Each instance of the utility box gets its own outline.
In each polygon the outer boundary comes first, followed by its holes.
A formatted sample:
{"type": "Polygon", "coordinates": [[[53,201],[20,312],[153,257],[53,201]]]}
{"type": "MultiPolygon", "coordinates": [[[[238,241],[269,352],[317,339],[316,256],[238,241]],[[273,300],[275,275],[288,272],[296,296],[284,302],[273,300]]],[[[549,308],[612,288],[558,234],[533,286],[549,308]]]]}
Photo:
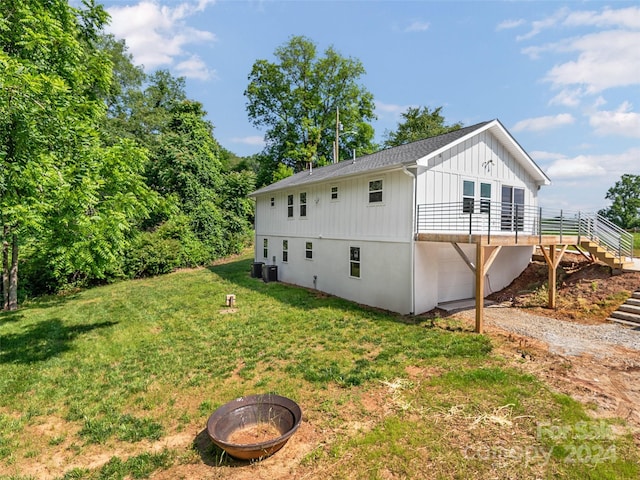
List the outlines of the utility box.
{"type": "Polygon", "coordinates": [[[277,282],[278,280],[278,267],[275,265],[268,265],[264,267],[264,268],[262,277],[265,282],[270,282],[272,281],[277,282]]]}
{"type": "Polygon", "coordinates": [[[252,264],[251,273],[251,277],[254,278],[262,278],[263,276],[263,270],[264,262],[255,262],[252,264]]]}

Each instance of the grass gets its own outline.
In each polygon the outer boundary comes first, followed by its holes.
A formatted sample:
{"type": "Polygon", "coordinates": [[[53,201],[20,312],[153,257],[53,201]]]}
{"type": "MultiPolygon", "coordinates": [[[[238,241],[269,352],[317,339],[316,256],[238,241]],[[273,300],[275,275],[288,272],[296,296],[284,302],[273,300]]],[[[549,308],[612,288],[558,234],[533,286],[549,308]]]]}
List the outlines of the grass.
{"type": "Polygon", "coordinates": [[[212,410],[235,397],[274,391],[298,401],[315,433],[309,451],[297,467],[302,472],[334,478],[383,478],[390,476],[417,478],[465,478],[508,474],[516,478],[550,477],[575,478],[638,478],[638,456],[628,435],[587,444],[592,461],[597,447],[615,447],[616,456],[601,462],[565,462],[574,443],[542,441],[536,431],[539,424],[575,425],[590,419],[581,405],[551,391],[534,377],[509,366],[505,359],[493,354],[489,338],[471,333],[467,327],[440,320],[423,325],[410,318],[360,307],[350,302],[279,283],[263,283],[248,276],[251,260],[248,255],[227,263],[155,278],[122,283],[33,302],[16,313],[0,314],[0,479],[41,478],[34,466],[42,465],[55,471],[58,479],[148,478],[152,473],[173,468],[231,468],[235,463],[208,442],[202,431],[212,410]],[[160,450],[156,447],[182,435],[186,445],[160,450]],[[237,296],[237,311],[225,309],[225,296],[231,292],[237,296]],[[99,451],[107,456],[104,464],[90,467],[89,457],[99,451]],[[546,461],[539,455],[525,462],[544,447],[554,451],[546,461]]]}
{"type": "Polygon", "coordinates": [[[639,259],[640,255],[640,233],[633,233],[633,243],[634,257],[639,259]]]}

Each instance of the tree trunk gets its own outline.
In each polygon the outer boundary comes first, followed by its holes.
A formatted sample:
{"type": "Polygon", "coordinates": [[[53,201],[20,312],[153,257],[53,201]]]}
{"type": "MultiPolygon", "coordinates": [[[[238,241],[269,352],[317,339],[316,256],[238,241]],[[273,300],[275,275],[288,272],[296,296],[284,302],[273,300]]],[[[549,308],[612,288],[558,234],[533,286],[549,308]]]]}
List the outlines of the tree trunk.
{"type": "Polygon", "coordinates": [[[9,300],[9,244],[7,238],[9,232],[9,228],[6,224],[3,229],[2,248],[2,281],[3,303],[3,310],[8,310],[9,300]]]}
{"type": "Polygon", "coordinates": [[[17,310],[18,308],[17,290],[18,284],[18,235],[14,232],[12,235],[12,243],[11,247],[12,253],[11,266],[9,276],[9,290],[8,311],[17,310]]]}

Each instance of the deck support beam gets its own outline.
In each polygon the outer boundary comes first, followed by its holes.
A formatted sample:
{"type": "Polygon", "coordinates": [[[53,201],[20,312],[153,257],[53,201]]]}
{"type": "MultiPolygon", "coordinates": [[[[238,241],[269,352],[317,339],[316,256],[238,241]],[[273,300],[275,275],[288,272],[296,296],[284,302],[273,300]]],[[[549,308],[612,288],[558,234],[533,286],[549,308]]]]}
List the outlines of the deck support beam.
{"type": "Polygon", "coordinates": [[[539,246],[548,265],[548,307],[552,309],[556,309],[556,298],[557,268],[568,246],[566,244],[561,246],[559,252],[557,249],[558,245],[549,245],[549,250],[547,253],[547,248],[543,245],[539,246]]]}
{"type": "Polygon", "coordinates": [[[486,246],[476,243],[475,283],[475,297],[476,305],[475,328],[475,333],[483,333],[484,327],[484,280],[485,276],[502,247],[500,246],[486,246]]]}

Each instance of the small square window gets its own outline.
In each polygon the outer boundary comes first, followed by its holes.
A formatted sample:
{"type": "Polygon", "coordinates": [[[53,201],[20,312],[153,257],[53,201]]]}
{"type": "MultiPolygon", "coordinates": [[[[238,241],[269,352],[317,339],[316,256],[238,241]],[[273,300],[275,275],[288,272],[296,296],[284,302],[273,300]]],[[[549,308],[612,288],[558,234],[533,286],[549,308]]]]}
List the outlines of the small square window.
{"type": "Polygon", "coordinates": [[[360,278],[360,247],[350,247],[350,277],[360,278]]]}
{"type": "Polygon", "coordinates": [[[288,218],[292,218],[293,216],[294,210],[293,202],[294,204],[294,197],[292,194],[287,196],[287,214],[288,218]]]}
{"type": "Polygon", "coordinates": [[[383,198],[383,181],[381,180],[369,181],[369,203],[378,203],[382,202],[383,198]]]}
{"type": "Polygon", "coordinates": [[[331,200],[338,200],[338,187],[336,186],[332,186],[331,189],[331,200]]]}
{"type": "Polygon", "coordinates": [[[312,242],[306,242],[305,249],[305,258],[308,259],[312,259],[313,257],[313,247],[312,242]]]}

